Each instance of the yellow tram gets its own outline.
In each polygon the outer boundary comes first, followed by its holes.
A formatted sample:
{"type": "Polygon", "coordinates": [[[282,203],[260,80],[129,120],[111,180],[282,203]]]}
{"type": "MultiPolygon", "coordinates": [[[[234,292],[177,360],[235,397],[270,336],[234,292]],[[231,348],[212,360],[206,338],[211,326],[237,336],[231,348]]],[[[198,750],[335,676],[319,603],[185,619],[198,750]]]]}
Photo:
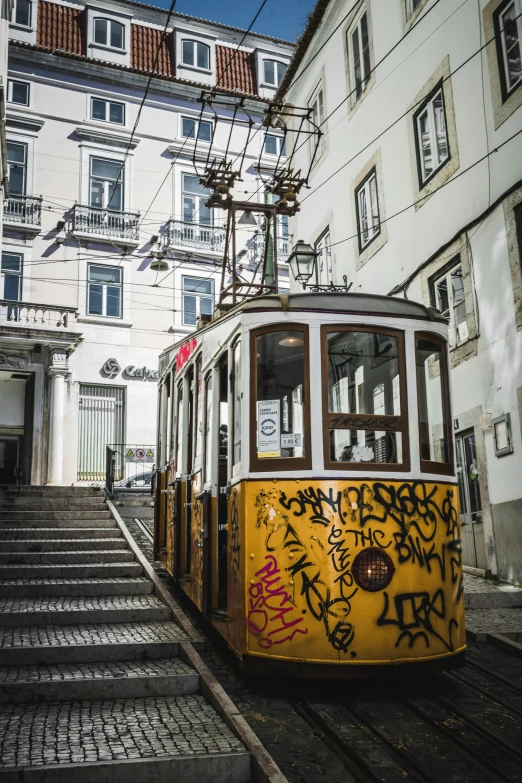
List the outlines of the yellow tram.
{"type": "Polygon", "coordinates": [[[464,603],[457,486],[451,423],[446,322],[438,312],[411,301],[363,294],[300,293],[258,296],[231,308],[220,308],[188,338],[165,352],[160,361],[158,460],[154,538],[155,554],[189,597],[225,639],[247,670],[260,673],[273,671],[300,676],[358,676],[400,664],[444,668],[461,662],[465,645],[464,603]]]}

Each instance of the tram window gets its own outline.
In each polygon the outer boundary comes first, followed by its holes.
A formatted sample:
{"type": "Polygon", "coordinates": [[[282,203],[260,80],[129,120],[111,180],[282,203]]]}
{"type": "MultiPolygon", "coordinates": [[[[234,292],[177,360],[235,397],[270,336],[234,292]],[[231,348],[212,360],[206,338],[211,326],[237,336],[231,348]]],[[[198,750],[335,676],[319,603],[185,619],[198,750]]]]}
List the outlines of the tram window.
{"type": "Polygon", "coordinates": [[[451,456],[451,440],[449,433],[448,401],[449,397],[445,344],[432,337],[417,335],[416,346],[416,360],[419,416],[419,444],[422,470],[433,470],[438,473],[443,465],[449,466],[452,461],[451,456]],[[438,467],[425,463],[442,463],[438,467]]]}
{"type": "Polygon", "coordinates": [[[241,398],[242,394],[241,379],[241,364],[240,360],[241,354],[241,345],[238,341],[233,350],[233,468],[236,468],[241,463],[241,398]]]}
{"type": "Polygon", "coordinates": [[[258,460],[270,458],[308,458],[309,448],[307,441],[307,377],[308,357],[307,334],[305,329],[290,329],[265,331],[255,336],[252,355],[255,359],[256,373],[255,388],[256,394],[253,421],[255,425],[254,441],[257,445],[254,453],[258,460]]]}
{"type": "Polygon", "coordinates": [[[401,332],[375,331],[363,327],[355,328],[323,327],[323,399],[325,426],[325,467],[335,468],[337,463],[399,465],[401,470],[409,469],[409,459],[403,336],[401,332]]]}
{"type": "Polygon", "coordinates": [[[182,446],[183,418],[182,414],[183,410],[183,385],[179,383],[178,388],[177,419],[177,438],[176,461],[176,473],[182,473],[182,446]]]}
{"type": "Polygon", "coordinates": [[[196,365],[196,412],[197,410],[196,416],[195,427],[196,431],[195,436],[195,456],[194,460],[195,466],[200,466],[201,460],[202,441],[203,433],[203,382],[201,370],[201,358],[196,365]]]}
{"type": "Polygon", "coordinates": [[[212,376],[210,375],[206,378],[205,388],[206,407],[205,418],[205,460],[204,481],[208,482],[211,478],[212,441],[212,376]]]}

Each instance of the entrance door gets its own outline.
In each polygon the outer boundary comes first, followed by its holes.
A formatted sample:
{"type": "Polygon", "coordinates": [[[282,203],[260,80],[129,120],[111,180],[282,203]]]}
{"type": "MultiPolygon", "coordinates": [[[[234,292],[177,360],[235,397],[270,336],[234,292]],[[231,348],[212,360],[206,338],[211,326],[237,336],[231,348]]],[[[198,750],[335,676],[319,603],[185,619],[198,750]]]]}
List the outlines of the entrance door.
{"type": "Polygon", "coordinates": [[[0,435],[0,484],[17,484],[20,472],[20,449],[22,437],[16,436],[4,436],[0,435]]]}
{"type": "Polygon", "coordinates": [[[483,520],[480,493],[479,474],[477,461],[475,435],[473,431],[456,436],[456,448],[457,470],[459,489],[463,559],[464,565],[483,569],[487,568],[484,537],[483,520]]]}
{"type": "MultiPolygon", "coordinates": [[[[96,386],[82,384],[80,388],[79,409],[79,436],[78,469],[77,477],[79,481],[104,481],[106,470],[106,445],[124,446],[124,388],[96,386]]],[[[121,453],[122,449],[116,448],[115,480],[121,480],[123,463],[121,453]]]]}
{"type": "Polygon", "coordinates": [[[8,370],[0,370],[0,484],[31,484],[31,460],[33,443],[32,434],[34,387],[34,374],[8,370]]]}

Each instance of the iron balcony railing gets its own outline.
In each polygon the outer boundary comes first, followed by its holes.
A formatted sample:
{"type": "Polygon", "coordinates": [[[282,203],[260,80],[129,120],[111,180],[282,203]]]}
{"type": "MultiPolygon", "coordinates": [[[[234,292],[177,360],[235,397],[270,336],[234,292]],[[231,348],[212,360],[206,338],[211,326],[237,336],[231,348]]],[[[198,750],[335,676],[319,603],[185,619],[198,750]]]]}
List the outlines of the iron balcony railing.
{"type": "Polygon", "coordinates": [[[73,232],[79,234],[85,234],[116,239],[126,239],[132,241],[138,241],[139,236],[138,227],[140,213],[116,211],[83,205],[75,203],[73,214],[73,232]]]}
{"type": "MultiPolygon", "coordinates": [[[[265,234],[260,232],[254,235],[251,240],[247,243],[247,250],[245,259],[249,268],[255,268],[262,260],[264,252],[265,240],[265,234]]],[[[277,242],[277,260],[278,264],[286,262],[291,252],[291,237],[278,237],[277,242]]]]}
{"type": "Polygon", "coordinates": [[[41,222],[42,196],[10,195],[4,202],[4,221],[8,223],[12,223],[25,226],[32,226],[41,227],[41,222]]]}
{"type": "Polygon", "coordinates": [[[70,317],[79,315],[76,308],[51,305],[30,303],[21,301],[16,301],[0,299],[0,325],[6,324],[21,327],[47,327],[67,329],[74,320],[70,317]]]}
{"type": "Polygon", "coordinates": [[[171,219],[168,224],[168,243],[169,247],[180,247],[219,253],[224,251],[226,230],[221,226],[212,226],[171,219]]]}

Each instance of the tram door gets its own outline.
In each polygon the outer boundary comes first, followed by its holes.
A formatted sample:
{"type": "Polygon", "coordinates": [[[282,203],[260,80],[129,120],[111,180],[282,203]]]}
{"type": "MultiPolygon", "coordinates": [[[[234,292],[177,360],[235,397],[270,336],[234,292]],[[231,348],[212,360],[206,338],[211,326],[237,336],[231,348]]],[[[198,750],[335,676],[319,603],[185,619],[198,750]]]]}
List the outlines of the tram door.
{"type": "Polygon", "coordinates": [[[482,509],[480,494],[479,475],[477,463],[475,436],[473,431],[456,436],[456,457],[459,492],[463,557],[464,565],[483,569],[487,568],[485,549],[482,509]]]}
{"type": "Polygon", "coordinates": [[[227,488],[228,478],[229,421],[228,385],[229,375],[228,356],[224,355],[220,361],[219,372],[219,428],[218,491],[218,509],[217,520],[218,524],[217,545],[217,587],[218,611],[227,611],[227,574],[228,552],[228,515],[227,511],[228,501],[228,492],[227,488]]]}

